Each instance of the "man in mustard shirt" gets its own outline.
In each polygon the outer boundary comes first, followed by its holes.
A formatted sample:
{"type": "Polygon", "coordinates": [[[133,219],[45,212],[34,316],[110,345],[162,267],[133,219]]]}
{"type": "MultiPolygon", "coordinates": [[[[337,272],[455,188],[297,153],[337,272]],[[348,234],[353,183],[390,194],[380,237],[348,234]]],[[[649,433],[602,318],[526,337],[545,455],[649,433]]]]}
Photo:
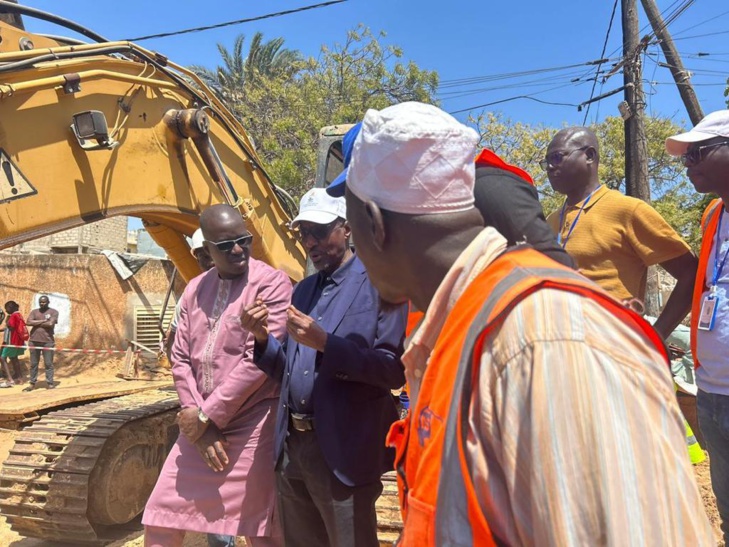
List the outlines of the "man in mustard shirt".
{"type": "Polygon", "coordinates": [[[626,196],[601,184],[598,177],[599,151],[597,137],[590,129],[583,127],[571,127],[559,131],[548,146],[546,157],[541,163],[554,190],[566,196],[563,206],[548,217],[547,222],[558,235],[558,241],[574,259],[581,273],[598,284],[619,300],[639,299],[644,301],[648,266],[659,264],[678,282],[654,326],[665,340],[690,310],[697,260],[690,248],[668,223],[648,204],[641,200],[626,196]]]}

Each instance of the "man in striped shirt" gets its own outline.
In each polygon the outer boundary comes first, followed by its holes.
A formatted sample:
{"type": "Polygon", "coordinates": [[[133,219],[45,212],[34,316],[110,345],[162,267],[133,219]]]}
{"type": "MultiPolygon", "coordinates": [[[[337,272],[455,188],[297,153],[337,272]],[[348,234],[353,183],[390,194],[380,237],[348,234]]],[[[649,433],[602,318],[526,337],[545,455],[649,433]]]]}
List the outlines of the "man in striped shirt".
{"type": "MultiPolygon", "coordinates": [[[[501,544],[572,546],[595,545],[714,545],[716,541],[705,513],[686,451],[683,424],[666,359],[639,320],[629,326],[604,302],[615,302],[584,278],[570,272],[577,282],[604,296],[593,299],[583,293],[540,287],[509,307],[496,327],[485,332],[471,359],[480,365],[466,407],[464,462],[482,522],[470,511],[457,514],[475,531],[471,544],[485,544],[475,530],[501,544]]],[[[460,364],[440,362],[434,348],[448,346],[438,336],[457,318],[453,308],[463,309],[462,294],[506,252],[506,240],[492,228],[483,228],[480,216],[473,206],[473,169],[471,160],[478,136],[435,107],[406,102],[380,111],[367,111],[346,180],[348,215],[359,254],[382,298],[391,303],[410,301],[427,313],[403,355],[417,437],[406,446],[404,474],[411,476],[407,456],[442,435],[450,416],[439,416],[427,406],[418,413],[420,395],[434,392],[432,371],[460,364]]],[[[442,506],[436,503],[423,518],[422,491],[433,488],[434,477],[415,474],[420,480],[408,483],[408,517],[418,510],[419,526],[439,545],[449,544],[448,535],[438,535],[448,524],[438,517],[442,506]]],[[[418,543],[407,539],[408,530],[416,532],[406,519],[406,546],[418,543]]],[[[565,270],[542,258],[564,275],[565,270]]],[[[478,318],[468,329],[478,329],[478,318]]]]}

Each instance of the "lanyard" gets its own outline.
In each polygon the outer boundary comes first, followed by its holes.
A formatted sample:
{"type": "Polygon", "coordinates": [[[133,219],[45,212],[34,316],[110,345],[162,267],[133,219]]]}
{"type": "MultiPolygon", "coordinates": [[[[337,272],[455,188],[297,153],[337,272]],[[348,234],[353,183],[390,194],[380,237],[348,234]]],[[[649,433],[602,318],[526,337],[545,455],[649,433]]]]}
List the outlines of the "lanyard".
{"type": "Polygon", "coordinates": [[[557,242],[562,246],[560,247],[565,248],[567,241],[571,235],[579,219],[582,212],[588,204],[592,196],[599,188],[599,187],[592,191],[584,201],[577,215],[572,223],[567,235],[563,243],[562,237],[562,233],[564,225],[564,219],[567,206],[567,201],[564,202],[560,215],[559,232],[557,236],[557,242]]]}
{"type": "Polygon", "coordinates": [[[720,214],[717,231],[713,273],[711,292],[715,293],[717,289],[717,283],[729,255],[729,248],[724,254],[721,264],[719,264],[719,253],[721,245],[721,226],[725,210],[723,205],[720,214]]]}

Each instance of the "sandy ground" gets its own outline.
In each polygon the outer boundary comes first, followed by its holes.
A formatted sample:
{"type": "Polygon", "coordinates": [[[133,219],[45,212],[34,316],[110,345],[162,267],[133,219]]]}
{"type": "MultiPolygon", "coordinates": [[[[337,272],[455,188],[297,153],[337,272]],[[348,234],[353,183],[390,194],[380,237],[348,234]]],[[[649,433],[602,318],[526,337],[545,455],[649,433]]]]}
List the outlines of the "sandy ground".
{"type": "MultiPolygon", "coordinates": [[[[67,356],[59,355],[55,361],[55,379],[62,386],[81,385],[101,380],[115,379],[115,374],[121,371],[124,357],[93,356],[89,355],[67,356]]],[[[49,547],[62,544],[55,542],[22,537],[11,530],[4,517],[0,516],[0,547],[49,547]]],[[[0,429],[0,462],[4,461],[14,441],[17,432],[0,429]]],[[[109,544],[109,547],[143,547],[143,535],[141,530],[129,535],[122,540],[109,544]]],[[[191,533],[187,537],[184,543],[185,547],[207,547],[207,542],[204,535],[191,533]]],[[[23,386],[17,386],[9,390],[4,390],[0,393],[20,391],[23,386]]],[[[39,383],[44,379],[42,365],[39,375],[39,383]]],[[[244,546],[245,542],[241,537],[237,545],[244,546]]]]}
{"type": "MultiPolygon", "coordinates": [[[[56,361],[56,378],[64,385],[84,384],[104,379],[110,379],[121,370],[122,358],[95,357],[91,356],[76,356],[74,357],[62,357],[56,361]]],[[[719,529],[720,519],[711,488],[708,460],[694,467],[698,483],[707,513],[718,538],[722,537],[719,529]]],[[[0,516],[0,547],[49,547],[62,544],[54,542],[21,537],[10,529],[4,517],[0,516]]],[[[0,462],[4,461],[14,442],[16,432],[0,429],[0,462]]],[[[125,538],[110,544],[110,547],[143,547],[143,536],[141,530],[129,535],[125,538]]],[[[207,543],[203,534],[188,534],[184,543],[185,547],[206,547],[207,543]]],[[[238,545],[242,546],[246,544],[243,539],[239,539],[238,545]]],[[[23,389],[16,386],[13,390],[23,389]]],[[[717,544],[723,546],[723,541],[717,544]]]]}

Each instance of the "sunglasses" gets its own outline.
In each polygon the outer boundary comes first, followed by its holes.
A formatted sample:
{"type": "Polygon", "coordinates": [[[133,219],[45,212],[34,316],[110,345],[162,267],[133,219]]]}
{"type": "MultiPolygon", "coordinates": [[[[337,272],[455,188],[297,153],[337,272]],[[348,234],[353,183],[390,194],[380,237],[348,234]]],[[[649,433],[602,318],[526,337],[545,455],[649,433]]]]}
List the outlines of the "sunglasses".
{"type": "Polygon", "coordinates": [[[253,238],[253,234],[248,234],[232,240],[226,240],[218,242],[214,242],[207,240],[206,241],[211,244],[215,246],[219,251],[224,252],[229,252],[233,250],[236,244],[237,245],[242,248],[246,247],[251,245],[253,238]]]}
{"type": "Polygon", "coordinates": [[[321,241],[327,238],[333,230],[339,223],[341,219],[336,219],[329,224],[323,225],[314,224],[312,228],[305,228],[299,227],[298,229],[292,230],[295,236],[299,241],[303,241],[310,236],[316,240],[321,241]]]}
{"type": "Polygon", "coordinates": [[[550,153],[546,155],[545,159],[539,162],[540,167],[545,171],[547,171],[549,166],[555,167],[560,165],[566,157],[577,151],[583,151],[591,147],[589,146],[585,146],[565,152],[559,151],[550,153]]]}
{"type": "Polygon", "coordinates": [[[704,160],[706,155],[704,151],[718,146],[729,145],[729,140],[728,140],[697,147],[693,149],[689,149],[686,153],[680,156],[681,159],[684,165],[694,165],[699,163],[704,160]]]}

